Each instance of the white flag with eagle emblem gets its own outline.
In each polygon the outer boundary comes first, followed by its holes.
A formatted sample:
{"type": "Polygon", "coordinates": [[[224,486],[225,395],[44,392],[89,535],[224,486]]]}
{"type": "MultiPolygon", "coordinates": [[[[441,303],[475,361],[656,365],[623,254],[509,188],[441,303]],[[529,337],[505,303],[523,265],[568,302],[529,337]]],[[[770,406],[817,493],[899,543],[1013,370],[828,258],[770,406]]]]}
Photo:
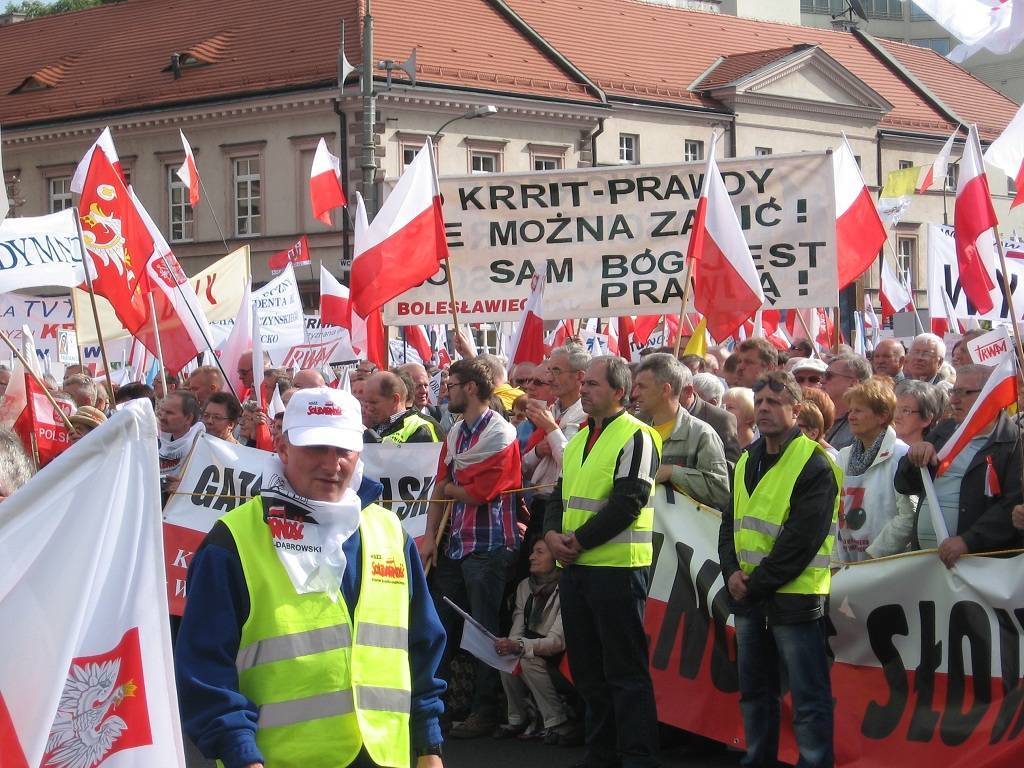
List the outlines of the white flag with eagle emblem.
{"type": "Polygon", "coordinates": [[[0,604],[0,654],[9,662],[0,669],[0,763],[6,768],[185,768],[173,668],[164,575],[156,421],[148,400],[132,401],[41,470],[33,479],[0,504],[0,604]]]}

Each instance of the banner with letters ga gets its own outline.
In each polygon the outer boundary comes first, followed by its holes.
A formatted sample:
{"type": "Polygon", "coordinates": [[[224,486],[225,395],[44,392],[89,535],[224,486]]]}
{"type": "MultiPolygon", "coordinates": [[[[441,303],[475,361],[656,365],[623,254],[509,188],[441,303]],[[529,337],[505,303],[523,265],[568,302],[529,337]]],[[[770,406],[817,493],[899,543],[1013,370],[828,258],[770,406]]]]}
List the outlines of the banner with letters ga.
{"type": "MultiPolygon", "coordinates": [[[[617,166],[546,172],[446,177],[440,181],[453,281],[459,315],[469,323],[518,320],[535,269],[544,268],[548,280],[544,298],[544,319],[653,314],[669,310],[675,313],[682,298],[687,246],[699,199],[705,164],[701,162],[654,166],[617,166]]],[[[832,160],[827,152],[720,160],[720,168],[761,278],[768,308],[814,307],[836,294],[835,213],[832,160]]],[[[436,276],[385,305],[385,323],[399,325],[446,321],[451,309],[444,268],[436,276]]]]}
{"type": "MultiPolygon", "coordinates": [[[[181,615],[185,603],[187,570],[191,557],[218,518],[260,492],[263,467],[267,452],[226,442],[204,433],[197,441],[179,481],[177,490],[168,501],[164,510],[164,542],[168,597],[172,615],[181,615]]],[[[361,454],[365,476],[379,480],[384,486],[382,497],[384,505],[396,512],[409,536],[416,538],[424,535],[428,502],[432,492],[441,448],[441,443],[422,444],[367,444],[361,454]]]]}
{"type": "MultiPolygon", "coordinates": [[[[932,551],[844,566],[833,578],[830,605],[830,646],[835,717],[836,764],[851,768],[932,765],[948,767],[995,768],[1019,764],[1024,745],[1024,683],[1021,660],[1024,625],[1024,554],[1008,558],[965,558],[948,571],[932,551]]],[[[739,709],[735,633],[717,555],[719,515],[660,485],[656,493],[655,537],[656,559],[645,621],[651,643],[651,666],[660,720],[743,749],[744,739],[739,709]]],[[[782,757],[792,764],[796,759],[788,695],[783,703],[782,757]]]]}
{"type": "MultiPolygon", "coordinates": [[[[929,224],[928,229],[928,279],[927,286],[929,307],[943,307],[942,292],[946,292],[956,310],[956,317],[1010,321],[1010,310],[1003,284],[1001,266],[997,264],[993,277],[996,287],[992,293],[994,308],[987,314],[978,313],[974,305],[969,301],[960,283],[953,228],[945,225],[929,224]]],[[[1024,316],[1024,240],[1003,237],[1003,244],[1014,305],[1020,318],[1024,316]]],[[[987,236],[994,242],[994,236],[986,232],[987,236]]]]}

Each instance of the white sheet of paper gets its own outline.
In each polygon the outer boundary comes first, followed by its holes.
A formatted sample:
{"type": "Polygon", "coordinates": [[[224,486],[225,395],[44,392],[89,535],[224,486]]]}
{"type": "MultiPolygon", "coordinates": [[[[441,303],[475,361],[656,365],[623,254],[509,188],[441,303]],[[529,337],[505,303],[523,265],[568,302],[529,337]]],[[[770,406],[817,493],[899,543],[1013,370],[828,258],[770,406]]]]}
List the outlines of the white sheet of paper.
{"type": "Polygon", "coordinates": [[[520,660],[514,656],[499,656],[495,650],[494,645],[495,636],[488,631],[471,616],[451,600],[445,597],[445,601],[464,618],[464,625],[460,647],[470,653],[481,661],[498,670],[512,674],[520,660]]]}

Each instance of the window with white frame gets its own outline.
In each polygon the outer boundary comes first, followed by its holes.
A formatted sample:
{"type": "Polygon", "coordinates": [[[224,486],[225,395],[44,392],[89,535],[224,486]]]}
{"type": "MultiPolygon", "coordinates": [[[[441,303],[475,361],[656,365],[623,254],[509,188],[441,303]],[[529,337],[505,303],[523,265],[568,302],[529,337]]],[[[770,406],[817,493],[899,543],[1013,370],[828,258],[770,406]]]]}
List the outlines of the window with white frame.
{"type": "Polygon", "coordinates": [[[495,152],[476,150],[472,150],[470,155],[471,173],[476,174],[480,174],[495,173],[499,171],[499,161],[500,155],[495,152]]]}
{"type": "Polygon", "coordinates": [[[623,163],[635,164],[639,163],[638,150],[639,137],[634,134],[619,133],[619,161],[623,163]]]}
{"type": "Polygon", "coordinates": [[[71,176],[57,176],[48,179],[48,208],[50,213],[55,213],[66,209],[72,207],[71,176]]]}
{"type": "Polygon", "coordinates": [[[915,276],[915,269],[917,250],[917,238],[913,236],[897,236],[897,266],[908,285],[914,286],[913,280],[915,276]]]}
{"type": "Polygon", "coordinates": [[[1011,197],[1015,197],[1017,193],[1017,190],[1014,178],[1007,176],[1007,195],[1011,197]]]}
{"type": "Polygon", "coordinates": [[[407,167],[414,161],[416,156],[421,148],[410,144],[402,144],[401,167],[401,171],[404,172],[407,167]]]}
{"type": "Polygon", "coordinates": [[[836,13],[842,11],[844,3],[840,0],[800,0],[800,12],[811,13],[836,13]]]}
{"type": "Polygon", "coordinates": [[[755,156],[760,157],[771,156],[773,152],[772,148],[768,147],[755,147],[755,156]]]}
{"type": "Polygon", "coordinates": [[[235,221],[235,235],[239,237],[253,236],[261,234],[262,206],[260,156],[245,156],[233,158],[234,217],[235,221]]]}
{"type": "Polygon", "coordinates": [[[698,162],[704,160],[704,142],[699,140],[684,140],[684,162],[698,162]]]}
{"type": "Polygon", "coordinates": [[[895,19],[903,19],[903,5],[900,0],[862,0],[862,4],[866,12],[869,17],[895,19]]]}
{"type": "Polygon", "coordinates": [[[946,182],[947,187],[951,190],[956,190],[959,178],[959,165],[957,164],[951,163],[947,165],[946,182]]]}
{"type": "Polygon", "coordinates": [[[176,174],[177,166],[166,166],[168,185],[168,225],[169,241],[173,243],[180,242],[189,242],[194,240],[194,213],[190,200],[189,189],[176,174]]]}
{"type": "Polygon", "coordinates": [[[913,167],[913,163],[909,160],[902,159],[898,161],[898,170],[904,170],[913,167]]]}
{"type": "Polygon", "coordinates": [[[562,158],[549,156],[535,155],[533,159],[533,170],[538,171],[544,171],[557,170],[562,168],[562,158]]]}
{"type": "Polygon", "coordinates": [[[935,37],[933,38],[923,38],[913,39],[909,42],[916,46],[928,48],[943,56],[949,55],[952,47],[950,38],[946,37],[935,37]]]}

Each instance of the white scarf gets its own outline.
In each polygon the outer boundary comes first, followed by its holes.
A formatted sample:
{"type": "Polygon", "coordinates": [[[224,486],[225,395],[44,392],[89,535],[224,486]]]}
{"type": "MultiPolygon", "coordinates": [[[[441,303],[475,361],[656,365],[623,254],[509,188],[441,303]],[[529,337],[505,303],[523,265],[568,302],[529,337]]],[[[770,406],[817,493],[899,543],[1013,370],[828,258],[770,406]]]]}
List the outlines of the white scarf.
{"type": "Polygon", "coordinates": [[[201,421],[197,421],[186,433],[177,439],[173,439],[169,433],[160,433],[159,447],[158,451],[161,477],[175,474],[200,433],[205,432],[205,424],[201,421]]]}
{"type": "Polygon", "coordinates": [[[272,539],[279,558],[298,594],[313,592],[324,592],[336,603],[347,562],[343,546],[358,527],[362,503],[353,488],[358,488],[363,476],[363,462],[359,460],[340,502],[315,501],[298,495],[285,476],[284,467],[277,455],[272,453],[265,461],[261,494],[266,515],[277,503],[297,508],[308,517],[302,522],[278,520],[272,515],[268,515],[268,524],[271,528],[272,539]]]}

